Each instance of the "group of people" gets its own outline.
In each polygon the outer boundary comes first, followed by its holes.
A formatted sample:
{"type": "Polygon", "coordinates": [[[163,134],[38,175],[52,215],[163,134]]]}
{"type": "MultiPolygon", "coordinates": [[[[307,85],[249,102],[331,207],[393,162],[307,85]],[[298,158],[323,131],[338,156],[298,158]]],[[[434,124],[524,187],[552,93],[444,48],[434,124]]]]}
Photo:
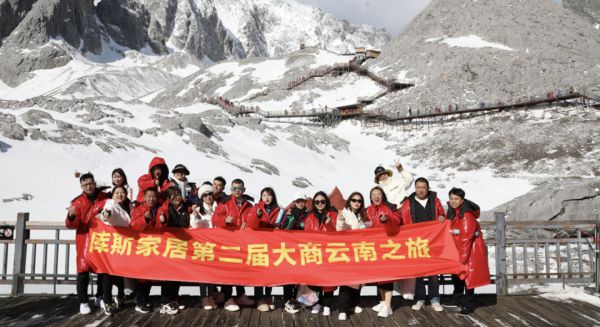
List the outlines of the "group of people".
{"type": "MultiPolygon", "coordinates": [[[[261,190],[258,201],[247,195],[244,181],[238,178],[231,181],[230,194],[225,194],[226,180],[220,176],[198,185],[188,181],[189,170],[182,164],[175,165],[169,177],[169,169],[164,159],[155,156],[149,165],[148,172],[138,179],[138,192],[135,198],[124,171],[118,167],[112,173],[112,188],[97,186],[93,174],[87,173],[79,176],[82,193],[71,201],[65,222],[68,228],[76,229],[77,267],[77,292],[80,302],[80,314],[92,312],[88,303],[88,288],[91,269],[84,256],[83,252],[90,225],[93,220],[113,226],[130,228],[135,231],[154,231],[166,227],[176,228],[275,229],[327,232],[381,227],[390,230],[402,225],[415,224],[422,222],[451,220],[451,229],[462,263],[466,265],[470,278],[489,279],[486,251],[478,221],[480,207],[466,199],[463,189],[454,188],[450,190],[447,212],[435,192],[430,190],[428,180],[421,177],[414,181],[415,192],[409,195],[407,191],[413,184],[413,176],[396,161],[396,173],[379,165],[374,172],[375,186],[368,192],[369,205],[361,192],[354,192],[348,196],[343,209],[339,210],[333,207],[327,194],[319,190],[312,198],[312,208],[308,208],[306,195],[298,192],[289,208],[282,207],[273,188],[267,187],[261,190]]],[[[135,291],[135,310],[141,313],[152,312],[149,297],[151,286],[157,283],[161,288],[161,313],[174,314],[186,307],[177,300],[181,282],[132,280],[106,274],[98,274],[99,285],[95,303],[109,316],[122,307],[125,297],[124,288],[127,283],[135,291]],[[112,298],[113,285],[117,287],[118,295],[112,298]]],[[[440,301],[438,276],[426,276],[418,278],[392,282],[377,283],[380,302],[372,308],[381,317],[389,317],[392,313],[392,295],[395,288],[405,299],[414,300],[413,310],[422,310],[428,297],[435,312],[445,310],[440,301]]],[[[254,287],[254,298],[248,297],[245,286],[235,286],[235,297],[231,285],[200,284],[201,306],[208,311],[220,306],[229,311],[239,311],[241,306],[256,306],[261,312],[275,309],[270,287],[254,287]]],[[[349,314],[364,311],[359,305],[361,285],[345,285],[339,287],[338,308],[340,320],[346,320],[349,314]]],[[[467,288],[464,280],[453,275],[454,292],[451,300],[443,306],[458,307],[461,315],[472,314],[474,290],[467,288]]],[[[305,286],[319,294],[319,301],[310,308],[313,314],[331,315],[336,287],[305,286]]],[[[290,313],[297,313],[303,307],[296,298],[299,285],[283,285],[284,310],[290,313]]]]}

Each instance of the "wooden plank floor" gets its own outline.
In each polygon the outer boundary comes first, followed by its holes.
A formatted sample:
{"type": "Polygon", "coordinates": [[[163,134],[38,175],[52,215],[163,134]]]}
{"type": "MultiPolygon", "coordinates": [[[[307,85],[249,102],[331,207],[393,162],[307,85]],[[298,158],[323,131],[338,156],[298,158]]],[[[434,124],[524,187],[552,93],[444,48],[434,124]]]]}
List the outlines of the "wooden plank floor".
{"type": "MultiPolygon", "coordinates": [[[[514,296],[498,298],[487,295],[479,295],[477,299],[477,310],[469,318],[456,315],[456,309],[448,308],[443,312],[434,312],[428,305],[422,311],[413,311],[408,302],[400,298],[394,298],[394,315],[390,318],[380,318],[369,308],[377,303],[377,299],[373,297],[363,297],[361,305],[366,308],[363,313],[350,315],[348,321],[338,321],[337,316],[338,312],[334,311],[330,317],[319,315],[312,315],[307,308],[296,314],[288,314],[280,308],[272,312],[262,313],[252,308],[244,308],[238,312],[229,312],[222,309],[206,311],[199,307],[199,297],[183,297],[182,301],[189,307],[174,316],[160,314],[158,308],[147,314],[135,313],[133,303],[126,303],[125,309],[116,313],[113,317],[106,317],[101,310],[96,309],[89,315],[78,315],[78,302],[75,296],[49,296],[45,297],[27,296],[14,298],[8,297],[0,297],[0,326],[166,326],[297,326],[304,327],[315,326],[326,327],[349,326],[498,326],[600,326],[600,308],[588,303],[578,301],[552,300],[536,296],[514,296]]],[[[281,307],[281,300],[276,298],[276,304],[281,307]]]]}

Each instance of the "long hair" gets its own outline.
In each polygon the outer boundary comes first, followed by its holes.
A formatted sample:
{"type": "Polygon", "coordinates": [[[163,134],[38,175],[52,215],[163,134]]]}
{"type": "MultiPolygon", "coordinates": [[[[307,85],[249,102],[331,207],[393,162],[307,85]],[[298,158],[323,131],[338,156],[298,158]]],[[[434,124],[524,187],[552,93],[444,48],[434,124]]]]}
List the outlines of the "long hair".
{"type": "Polygon", "coordinates": [[[326,212],[330,210],[331,206],[330,201],[328,196],[325,192],[321,191],[320,191],[316,193],[315,194],[312,199],[313,203],[312,208],[313,206],[312,211],[315,215],[318,213],[315,203],[314,203],[317,196],[323,196],[325,199],[325,205],[324,212],[326,212]]]}
{"type": "Polygon", "coordinates": [[[365,221],[367,216],[366,217],[365,204],[365,200],[363,195],[359,192],[353,192],[347,199],[345,203],[345,208],[352,211],[351,206],[351,202],[352,198],[358,195],[361,199],[362,201],[360,209],[359,207],[358,215],[360,220],[365,221]]]}
{"type": "MultiPolygon", "coordinates": [[[[117,168],[113,170],[111,174],[111,179],[112,181],[112,177],[117,173],[122,176],[123,180],[123,185],[128,185],[127,177],[123,169],[121,168],[117,168]]],[[[114,187],[114,182],[113,185],[114,187]]]]}
{"type": "Polygon", "coordinates": [[[382,203],[387,205],[389,202],[386,195],[384,191],[381,187],[377,186],[376,186],[371,189],[369,195],[370,193],[370,200],[372,205],[372,194],[374,190],[379,190],[382,194],[382,203]]]}
{"type": "Polygon", "coordinates": [[[266,187],[262,189],[260,193],[260,197],[262,200],[262,196],[264,192],[265,192],[272,196],[273,198],[273,199],[270,205],[269,204],[270,208],[274,208],[278,206],[278,203],[276,195],[274,190],[270,187],[266,187]]]}

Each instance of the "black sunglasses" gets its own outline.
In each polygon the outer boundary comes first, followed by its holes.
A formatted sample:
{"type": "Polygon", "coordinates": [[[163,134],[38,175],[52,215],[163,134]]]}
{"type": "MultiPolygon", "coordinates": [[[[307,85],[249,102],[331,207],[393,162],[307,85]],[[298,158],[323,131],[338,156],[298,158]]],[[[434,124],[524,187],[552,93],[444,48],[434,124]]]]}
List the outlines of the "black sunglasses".
{"type": "Polygon", "coordinates": [[[315,205],[322,205],[326,204],[326,201],[324,200],[316,200],[314,201],[315,205]]]}
{"type": "Polygon", "coordinates": [[[361,199],[354,198],[350,200],[352,201],[351,202],[355,203],[359,202],[357,203],[363,203],[363,200],[361,199]]]}
{"type": "Polygon", "coordinates": [[[204,193],[203,192],[202,197],[209,196],[209,195],[212,196],[213,194],[213,192],[206,192],[208,193],[204,193]]]}

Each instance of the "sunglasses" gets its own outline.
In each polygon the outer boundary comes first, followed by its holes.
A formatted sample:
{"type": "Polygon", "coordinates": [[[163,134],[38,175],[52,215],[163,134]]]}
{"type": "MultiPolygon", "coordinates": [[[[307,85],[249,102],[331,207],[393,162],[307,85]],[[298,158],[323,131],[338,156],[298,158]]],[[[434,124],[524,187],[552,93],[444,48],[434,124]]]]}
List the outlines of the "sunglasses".
{"type": "Polygon", "coordinates": [[[350,200],[352,201],[350,202],[357,203],[363,203],[363,200],[362,199],[354,198],[350,200]]]}
{"type": "Polygon", "coordinates": [[[243,191],[244,189],[244,187],[231,187],[231,191],[233,192],[238,191],[243,191]]]}
{"type": "Polygon", "coordinates": [[[314,201],[315,205],[325,205],[326,203],[326,201],[324,200],[316,200],[314,201]]]}
{"type": "Polygon", "coordinates": [[[202,197],[208,196],[212,196],[213,194],[213,192],[206,192],[208,193],[204,193],[203,192],[202,197]]]}

